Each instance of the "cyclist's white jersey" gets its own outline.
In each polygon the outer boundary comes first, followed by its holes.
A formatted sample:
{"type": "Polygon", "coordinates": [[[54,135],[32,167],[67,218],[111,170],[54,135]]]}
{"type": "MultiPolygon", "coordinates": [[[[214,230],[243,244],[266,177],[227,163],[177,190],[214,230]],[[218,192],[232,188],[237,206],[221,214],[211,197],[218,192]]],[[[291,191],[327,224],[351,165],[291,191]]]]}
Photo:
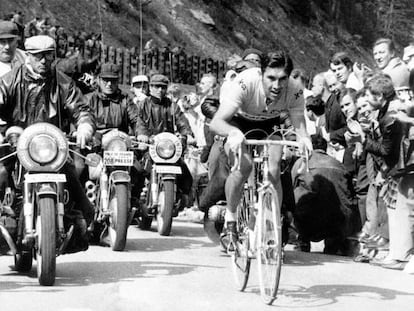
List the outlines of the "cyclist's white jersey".
{"type": "Polygon", "coordinates": [[[290,116],[295,115],[299,115],[303,116],[304,112],[304,99],[303,90],[298,82],[292,78],[289,78],[288,86],[283,89],[277,102],[267,102],[262,81],[262,73],[260,68],[250,68],[240,73],[233,81],[229,81],[224,91],[220,91],[220,105],[227,105],[232,106],[238,109],[237,115],[252,121],[262,121],[272,119],[278,117],[282,111],[286,111],[290,116]]]}

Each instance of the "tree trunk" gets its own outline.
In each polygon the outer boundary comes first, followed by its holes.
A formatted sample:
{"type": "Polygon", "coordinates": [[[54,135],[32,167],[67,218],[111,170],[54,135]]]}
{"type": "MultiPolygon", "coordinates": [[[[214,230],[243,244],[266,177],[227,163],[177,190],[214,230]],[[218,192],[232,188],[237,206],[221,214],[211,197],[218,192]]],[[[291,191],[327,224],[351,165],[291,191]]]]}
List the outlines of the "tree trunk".
{"type": "Polygon", "coordinates": [[[385,32],[386,35],[389,36],[391,35],[391,30],[394,23],[394,4],[395,0],[390,0],[388,13],[387,16],[385,32]]]}

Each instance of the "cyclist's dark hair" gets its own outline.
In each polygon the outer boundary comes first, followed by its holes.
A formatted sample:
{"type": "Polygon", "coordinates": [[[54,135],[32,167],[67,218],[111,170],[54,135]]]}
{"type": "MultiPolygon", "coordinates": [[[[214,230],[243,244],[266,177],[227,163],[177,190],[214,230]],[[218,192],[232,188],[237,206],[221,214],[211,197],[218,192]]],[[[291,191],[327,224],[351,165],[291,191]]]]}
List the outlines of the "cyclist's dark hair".
{"type": "Polygon", "coordinates": [[[314,134],[312,135],[311,136],[311,140],[314,151],[315,150],[319,149],[320,150],[326,151],[327,149],[327,141],[321,136],[323,135],[318,134],[314,134]]]}
{"type": "Polygon", "coordinates": [[[292,71],[293,71],[293,63],[291,59],[287,53],[281,50],[271,52],[267,54],[267,56],[263,58],[262,65],[262,72],[263,72],[268,68],[283,68],[285,72],[288,76],[290,76],[292,71]]]}
{"type": "Polygon", "coordinates": [[[336,65],[344,64],[348,69],[352,70],[353,64],[349,56],[346,52],[338,52],[333,55],[329,61],[329,66],[332,64],[336,65]]]}

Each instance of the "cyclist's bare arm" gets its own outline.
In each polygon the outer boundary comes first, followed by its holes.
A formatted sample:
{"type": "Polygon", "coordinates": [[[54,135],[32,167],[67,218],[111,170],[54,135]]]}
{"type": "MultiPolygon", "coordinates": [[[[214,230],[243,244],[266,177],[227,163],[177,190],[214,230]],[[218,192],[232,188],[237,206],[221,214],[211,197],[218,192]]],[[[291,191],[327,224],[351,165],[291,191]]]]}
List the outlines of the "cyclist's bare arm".
{"type": "Polygon", "coordinates": [[[296,113],[290,113],[290,118],[293,126],[295,129],[295,130],[300,137],[307,137],[308,135],[306,128],[305,119],[303,113],[302,114],[294,112],[296,113]]]}
{"type": "Polygon", "coordinates": [[[212,120],[210,124],[210,126],[211,130],[215,132],[217,134],[224,137],[227,137],[230,132],[239,129],[236,127],[231,125],[229,122],[232,118],[237,112],[238,108],[230,105],[220,105],[218,110],[212,120]]]}
{"type": "Polygon", "coordinates": [[[301,143],[301,148],[306,148],[310,153],[312,150],[312,144],[306,129],[305,121],[302,109],[301,111],[294,109],[296,110],[291,111],[290,116],[293,127],[294,127],[297,134],[297,141],[301,143]]]}

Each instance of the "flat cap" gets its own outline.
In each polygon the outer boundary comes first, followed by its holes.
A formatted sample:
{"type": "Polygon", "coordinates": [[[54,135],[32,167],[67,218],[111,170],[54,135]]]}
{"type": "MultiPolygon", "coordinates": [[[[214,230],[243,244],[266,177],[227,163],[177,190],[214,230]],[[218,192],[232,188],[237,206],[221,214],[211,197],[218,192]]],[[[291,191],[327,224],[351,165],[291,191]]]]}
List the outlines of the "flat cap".
{"type": "Polygon", "coordinates": [[[151,85],[163,85],[168,86],[169,82],[168,78],[164,75],[160,74],[156,74],[151,77],[150,82],[151,85]]]}
{"type": "Polygon", "coordinates": [[[19,37],[19,31],[17,26],[14,22],[1,20],[0,23],[0,39],[15,38],[19,37]]]}
{"type": "Polygon", "coordinates": [[[26,51],[32,54],[49,51],[54,51],[56,46],[55,44],[55,40],[52,38],[48,36],[44,35],[40,35],[36,36],[33,36],[26,39],[24,44],[26,51]]]}
{"type": "Polygon", "coordinates": [[[100,77],[103,78],[113,78],[111,79],[119,78],[120,67],[118,65],[111,63],[105,63],[101,65],[100,77]]]}
{"type": "Polygon", "coordinates": [[[261,60],[263,57],[263,52],[257,49],[253,48],[249,48],[245,50],[244,50],[241,57],[242,57],[243,60],[246,56],[247,56],[251,54],[255,54],[259,56],[261,60]]]}

